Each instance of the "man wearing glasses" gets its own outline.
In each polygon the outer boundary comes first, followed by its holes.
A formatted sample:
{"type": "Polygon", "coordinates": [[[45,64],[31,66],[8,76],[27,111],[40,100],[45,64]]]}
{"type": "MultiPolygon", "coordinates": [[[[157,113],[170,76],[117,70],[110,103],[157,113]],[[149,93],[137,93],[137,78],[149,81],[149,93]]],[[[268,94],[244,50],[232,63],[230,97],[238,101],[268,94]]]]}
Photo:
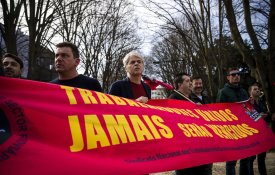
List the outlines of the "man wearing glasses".
{"type": "MultiPolygon", "coordinates": [[[[216,101],[219,102],[238,102],[243,101],[248,99],[248,95],[246,91],[240,85],[240,73],[238,69],[239,68],[233,67],[235,68],[229,68],[227,71],[227,77],[228,83],[225,84],[223,88],[219,90],[216,101]]],[[[240,160],[240,175],[249,175],[249,158],[245,158],[240,160]]],[[[236,173],[235,169],[237,161],[236,159],[236,161],[232,161],[226,162],[226,175],[235,175],[236,173]]]]}

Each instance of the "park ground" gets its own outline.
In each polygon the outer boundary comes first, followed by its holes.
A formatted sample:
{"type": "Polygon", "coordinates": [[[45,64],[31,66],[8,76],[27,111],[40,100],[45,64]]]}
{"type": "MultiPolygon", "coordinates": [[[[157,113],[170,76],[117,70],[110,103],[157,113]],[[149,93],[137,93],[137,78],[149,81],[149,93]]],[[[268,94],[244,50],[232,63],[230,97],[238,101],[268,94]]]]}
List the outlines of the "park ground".
{"type": "MultiPolygon", "coordinates": [[[[266,162],[267,171],[267,175],[275,175],[275,150],[274,150],[267,153],[266,162]]],[[[225,162],[218,162],[213,164],[213,174],[211,175],[225,175],[225,162]]],[[[174,171],[167,171],[169,172],[154,173],[149,175],[175,175],[174,171]]],[[[259,175],[257,167],[257,162],[255,159],[254,164],[254,175],[259,175]]],[[[237,166],[236,170],[238,171],[239,165],[238,163],[237,166]]],[[[239,161],[238,162],[239,164],[239,161]]]]}

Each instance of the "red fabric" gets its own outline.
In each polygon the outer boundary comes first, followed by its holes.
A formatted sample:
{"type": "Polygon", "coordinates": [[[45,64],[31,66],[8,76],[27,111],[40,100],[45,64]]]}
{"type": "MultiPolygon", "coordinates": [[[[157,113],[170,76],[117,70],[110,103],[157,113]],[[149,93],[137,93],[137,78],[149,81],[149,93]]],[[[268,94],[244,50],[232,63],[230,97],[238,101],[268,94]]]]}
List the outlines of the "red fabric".
{"type": "Polygon", "coordinates": [[[146,76],[143,76],[143,79],[146,84],[152,89],[150,90],[156,90],[156,87],[160,85],[162,86],[168,90],[173,90],[173,86],[169,84],[153,79],[150,78],[146,76]]]}
{"type": "Polygon", "coordinates": [[[131,82],[131,86],[133,91],[134,99],[136,99],[142,96],[147,97],[147,95],[144,88],[142,84],[138,84],[131,82]]]}
{"type": "Polygon", "coordinates": [[[171,100],[152,100],[146,105],[129,100],[92,91],[26,80],[0,77],[1,84],[0,89],[0,109],[2,109],[0,127],[0,169],[1,175],[12,175],[23,174],[34,175],[39,174],[43,175],[54,174],[62,175],[75,174],[118,174],[123,175],[153,173],[190,167],[208,163],[235,160],[251,156],[265,151],[275,146],[275,136],[262,119],[256,122],[248,116],[242,104],[230,103],[223,103],[203,105],[198,105],[183,101],[171,100]],[[3,124],[3,118],[7,119],[11,127],[11,136],[3,141],[2,134],[7,130],[3,124]]]}

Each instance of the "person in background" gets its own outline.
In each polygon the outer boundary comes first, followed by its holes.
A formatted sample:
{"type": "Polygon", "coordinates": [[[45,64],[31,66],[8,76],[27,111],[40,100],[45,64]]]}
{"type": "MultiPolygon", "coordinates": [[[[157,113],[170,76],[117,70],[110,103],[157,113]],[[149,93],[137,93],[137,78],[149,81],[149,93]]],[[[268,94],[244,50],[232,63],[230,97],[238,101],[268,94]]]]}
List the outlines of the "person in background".
{"type": "Polygon", "coordinates": [[[14,78],[21,78],[21,76],[23,69],[23,63],[21,59],[17,56],[13,54],[9,53],[5,53],[2,59],[3,71],[4,76],[14,78]]]}
{"type": "MultiPolygon", "coordinates": [[[[191,87],[192,91],[190,95],[190,99],[194,102],[198,104],[206,104],[210,103],[210,99],[205,95],[201,92],[203,92],[203,85],[202,78],[199,76],[193,76],[191,80],[192,85],[191,87]]],[[[193,171],[195,171],[196,172],[192,174],[205,175],[212,175],[212,170],[213,164],[211,163],[212,164],[207,164],[195,167],[193,167],[193,171]]]]}
{"type": "Polygon", "coordinates": [[[202,104],[206,104],[210,103],[210,99],[207,97],[209,96],[207,96],[202,93],[203,91],[203,85],[202,78],[199,76],[193,76],[191,80],[192,86],[192,88],[191,86],[192,91],[190,95],[191,100],[196,103],[202,104]]]}
{"type": "Polygon", "coordinates": [[[147,103],[148,99],[152,98],[151,97],[151,90],[149,86],[142,81],[142,74],[144,70],[144,60],[142,56],[137,52],[136,51],[132,51],[126,55],[123,59],[123,63],[127,76],[125,79],[114,82],[111,86],[109,92],[109,94],[113,95],[130,99],[134,99],[139,102],[143,103],[147,103]]]}
{"type": "Polygon", "coordinates": [[[185,100],[189,100],[189,97],[191,93],[191,85],[192,85],[190,80],[190,76],[186,73],[180,73],[175,77],[174,84],[176,90],[169,96],[170,99],[185,100]]]}
{"type": "Polygon", "coordinates": [[[123,59],[123,63],[127,76],[125,79],[114,82],[111,86],[109,92],[109,94],[117,96],[135,100],[142,103],[147,103],[149,98],[150,100],[151,98],[151,90],[149,86],[145,83],[142,80],[142,74],[144,70],[144,59],[139,53],[135,51],[130,51],[123,59]]]}
{"type": "MultiPolygon", "coordinates": [[[[192,85],[190,80],[190,76],[186,73],[180,73],[175,77],[174,84],[176,90],[169,96],[169,99],[175,99],[179,100],[190,101],[191,87],[192,85]]],[[[196,167],[187,168],[183,169],[175,170],[176,175],[208,175],[206,171],[202,170],[201,166],[198,166],[196,167]]]]}
{"type": "Polygon", "coordinates": [[[103,91],[100,84],[97,79],[91,78],[78,73],[77,70],[77,66],[78,66],[80,62],[80,58],[79,52],[77,46],[72,43],[68,42],[63,42],[56,45],[55,58],[55,68],[58,73],[58,78],[55,79],[51,81],[51,83],[69,86],[75,87],[92,90],[100,92],[104,92],[103,91]]]}
{"type": "MultiPolygon", "coordinates": [[[[255,84],[251,85],[248,90],[250,97],[249,101],[253,106],[256,111],[261,115],[266,122],[267,122],[267,118],[268,114],[267,108],[265,102],[260,98],[261,94],[259,86],[256,82],[255,84]]],[[[251,157],[250,164],[250,175],[254,175],[253,164],[253,163],[257,156],[258,169],[260,174],[261,175],[267,175],[265,160],[266,156],[266,152],[264,152],[257,155],[251,157]]]]}
{"type": "MultiPolygon", "coordinates": [[[[238,69],[239,68],[233,67],[227,69],[227,77],[228,83],[225,84],[223,88],[218,91],[216,102],[238,102],[248,100],[248,95],[246,91],[240,85],[240,73],[238,69]]],[[[250,158],[245,158],[240,160],[240,175],[249,175],[250,168],[250,158]]],[[[237,160],[233,161],[230,161],[226,162],[226,175],[235,175],[236,173],[235,167],[236,167],[237,160]]]]}

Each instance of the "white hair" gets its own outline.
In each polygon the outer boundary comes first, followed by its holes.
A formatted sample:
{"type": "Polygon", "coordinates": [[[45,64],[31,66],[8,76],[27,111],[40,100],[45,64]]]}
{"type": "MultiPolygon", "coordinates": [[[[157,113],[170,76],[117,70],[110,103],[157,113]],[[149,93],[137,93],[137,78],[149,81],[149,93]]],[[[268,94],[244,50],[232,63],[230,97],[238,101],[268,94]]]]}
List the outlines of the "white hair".
{"type": "Polygon", "coordinates": [[[144,58],[140,55],[142,54],[140,54],[136,51],[132,51],[128,53],[128,55],[127,53],[123,59],[123,64],[125,68],[127,64],[128,64],[129,60],[132,56],[138,57],[138,58],[142,59],[142,60],[144,64],[144,58]]]}

